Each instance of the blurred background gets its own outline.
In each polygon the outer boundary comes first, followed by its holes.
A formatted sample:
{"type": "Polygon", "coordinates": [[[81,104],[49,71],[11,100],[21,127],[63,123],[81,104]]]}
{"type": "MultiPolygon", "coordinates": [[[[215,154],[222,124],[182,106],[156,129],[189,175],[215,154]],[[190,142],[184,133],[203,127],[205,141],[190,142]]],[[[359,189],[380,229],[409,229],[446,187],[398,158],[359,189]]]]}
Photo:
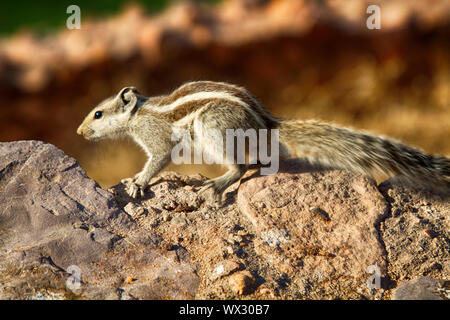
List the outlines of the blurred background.
{"type": "MultiPolygon", "coordinates": [[[[144,153],[130,141],[110,141],[89,143],[76,134],[76,129],[88,111],[103,99],[114,94],[122,87],[132,85],[148,96],[168,93],[186,81],[197,80],[228,81],[248,88],[270,112],[281,118],[298,119],[314,118],[390,136],[421,148],[430,153],[450,154],[450,0],[421,0],[415,1],[393,0],[379,1],[349,0],[251,0],[157,1],[153,0],[37,1],[16,0],[0,3],[0,141],[34,139],[50,142],[78,160],[89,176],[105,187],[117,184],[121,178],[132,176],[140,170],[146,159],[144,153]],[[381,30],[369,30],[366,25],[367,7],[375,3],[381,8],[381,30]],[[81,29],[69,30],[66,26],[67,6],[77,4],[81,10],[81,29]]],[[[207,166],[170,166],[166,169],[186,173],[200,173],[212,177],[222,173],[222,168],[207,166]]]]}

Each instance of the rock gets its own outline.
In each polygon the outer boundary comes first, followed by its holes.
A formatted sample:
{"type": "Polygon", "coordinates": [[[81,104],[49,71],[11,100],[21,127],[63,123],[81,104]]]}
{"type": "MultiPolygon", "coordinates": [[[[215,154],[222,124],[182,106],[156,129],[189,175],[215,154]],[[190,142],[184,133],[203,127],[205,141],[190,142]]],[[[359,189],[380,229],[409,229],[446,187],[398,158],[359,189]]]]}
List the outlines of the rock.
{"type": "Polygon", "coordinates": [[[162,250],[162,238],[147,230],[136,228],[136,224],[115,202],[113,195],[103,190],[92,180],[88,178],[77,162],[52,145],[36,141],[0,143],[0,299],[119,299],[126,296],[140,299],[169,298],[185,299],[194,297],[199,282],[195,270],[182,248],[172,251],[162,250]],[[69,286],[76,275],[79,287],[69,286]],[[130,282],[125,280],[131,276],[137,280],[130,282]],[[69,270],[79,270],[78,275],[69,270]]]}
{"type": "MultiPolygon", "coordinates": [[[[164,172],[153,178],[144,199],[130,199],[123,184],[112,187],[111,192],[102,190],[95,181],[88,178],[77,162],[52,145],[36,141],[0,142],[0,299],[235,299],[243,296],[252,299],[390,299],[395,288],[394,298],[405,297],[403,282],[425,274],[437,279],[448,279],[448,201],[435,193],[400,187],[388,181],[377,187],[373,180],[358,174],[337,170],[320,170],[296,160],[282,161],[279,174],[261,177],[254,171],[247,172],[240,185],[236,182],[228,189],[223,206],[212,206],[197,193],[198,187],[206,178],[202,176],[184,176],[170,172],[164,172]]],[[[440,297],[448,297],[447,281],[437,286],[440,297]]],[[[432,294],[424,293],[423,297],[433,298],[432,294]]],[[[408,289],[408,294],[418,290],[408,289]]]]}
{"type": "Polygon", "coordinates": [[[255,283],[255,279],[251,273],[247,271],[241,271],[236,273],[235,273],[229,277],[229,284],[231,288],[235,293],[239,295],[248,294],[252,290],[255,283]]]}
{"type": "Polygon", "coordinates": [[[434,279],[427,277],[421,277],[416,279],[401,283],[393,292],[393,300],[450,300],[450,281],[434,279]]]}
{"type": "Polygon", "coordinates": [[[140,215],[144,214],[145,211],[143,207],[132,202],[130,202],[124,207],[124,211],[134,218],[138,217],[140,215]]]}
{"type": "Polygon", "coordinates": [[[417,187],[413,188],[400,185],[393,180],[389,180],[380,185],[380,190],[389,203],[390,207],[390,214],[381,224],[380,229],[387,253],[390,277],[396,281],[403,281],[417,277],[426,276],[438,279],[450,279],[450,216],[449,195],[436,192],[417,187]]]}
{"type": "MultiPolygon", "coordinates": [[[[334,299],[343,296],[357,298],[354,293],[358,287],[366,288],[366,279],[370,276],[366,271],[369,266],[375,265],[379,268],[381,277],[386,277],[386,257],[377,228],[379,223],[387,213],[387,203],[377,189],[374,181],[363,176],[344,171],[328,171],[304,173],[306,168],[297,167],[300,173],[279,172],[275,175],[254,177],[242,183],[239,192],[237,202],[239,208],[252,224],[258,236],[254,239],[256,252],[272,263],[279,272],[284,273],[303,295],[319,299],[327,298],[334,299]]],[[[291,161],[291,167],[296,165],[291,161]]]]}
{"type": "Polygon", "coordinates": [[[216,279],[224,277],[240,269],[240,266],[238,262],[233,260],[225,260],[218,264],[216,268],[215,268],[211,277],[212,280],[216,280],[216,279]]]}

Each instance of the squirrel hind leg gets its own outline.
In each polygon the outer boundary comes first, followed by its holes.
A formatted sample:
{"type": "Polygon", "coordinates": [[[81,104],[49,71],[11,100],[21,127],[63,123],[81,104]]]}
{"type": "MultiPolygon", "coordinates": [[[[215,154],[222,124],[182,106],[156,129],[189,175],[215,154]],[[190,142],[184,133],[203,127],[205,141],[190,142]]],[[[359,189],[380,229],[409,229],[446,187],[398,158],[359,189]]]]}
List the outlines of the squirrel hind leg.
{"type": "Polygon", "coordinates": [[[207,190],[211,188],[213,189],[213,194],[216,199],[220,204],[222,195],[226,189],[241,178],[245,173],[248,169],[248,164],[230,164],[228,166],[229,170],[223,175],[213,179],[206,180],[203,185],[199,192],[201,194],[207,190]]]}

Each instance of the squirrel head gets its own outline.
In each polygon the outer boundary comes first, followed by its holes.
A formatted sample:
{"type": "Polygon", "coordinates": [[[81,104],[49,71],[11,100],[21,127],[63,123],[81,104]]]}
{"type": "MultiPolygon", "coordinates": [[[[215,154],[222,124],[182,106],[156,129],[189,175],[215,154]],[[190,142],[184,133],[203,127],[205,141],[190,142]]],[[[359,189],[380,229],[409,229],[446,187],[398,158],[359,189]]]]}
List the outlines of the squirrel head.
{"type": "Polygon", "coordinates": [[[105,100],[95,107],[85,118],[77,130],[78,134],[83,136],[86,140],[99,140],[105,138],[112,138],[122,136],[126,129],[128,121],[135,113],[145,99],[135,87],[125,87],[118,92],[118,94],[105,100]]]}

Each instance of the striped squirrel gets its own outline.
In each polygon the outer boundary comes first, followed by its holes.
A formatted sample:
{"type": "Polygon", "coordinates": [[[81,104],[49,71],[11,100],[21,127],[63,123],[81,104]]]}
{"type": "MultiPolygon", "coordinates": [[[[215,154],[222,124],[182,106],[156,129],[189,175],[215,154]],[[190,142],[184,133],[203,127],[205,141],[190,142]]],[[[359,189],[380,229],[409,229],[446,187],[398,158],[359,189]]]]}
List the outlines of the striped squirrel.
{"type": "MultiPolygon", "coordinates": [[[[148,159],[143,169],[132,178],[121,180],[127,187],[127,193],[132,197],[143,196],[150,179],[163,169],[171,160],[171,151],[175,143],[171,138],[173,130],[181,128],[187,129],[191,134],[197,134],[202,129],[217,129],[224,133],[226,129],[279,129],[280,158],[298,157],[305,158],[311,162],[337,168],[352,170],[374,176],[381,174],[391,176],[400,174],[412,181],[422,180],[441,183],[446,187],[450,186],[450,159],[442,156],[428,155],[418,150],[387,138],[315,121],[287,121],[278,119],[270,115],[263,107],[246,89],[227,83],[207,81],[198,81],[184,84],[170,94],[154,97],[144,97],[133,87],[124,87],[118,94],[103,101],[90,112],[76,131],[88,140],[97,140],[107,138],[131,137],[148,154],[148,159]]],[[[248,163],[241,164],[229,163],[227,172],[223,175],[205,182],[200,192],[212,187],[218,201],[227,187],[239,180],[250,167],[248,163]]],[[[199,143],[206,153],[212,146],[206,139],[199,143]]],[[[225,155],[215,155],[221,158],[225,155]]]]}

